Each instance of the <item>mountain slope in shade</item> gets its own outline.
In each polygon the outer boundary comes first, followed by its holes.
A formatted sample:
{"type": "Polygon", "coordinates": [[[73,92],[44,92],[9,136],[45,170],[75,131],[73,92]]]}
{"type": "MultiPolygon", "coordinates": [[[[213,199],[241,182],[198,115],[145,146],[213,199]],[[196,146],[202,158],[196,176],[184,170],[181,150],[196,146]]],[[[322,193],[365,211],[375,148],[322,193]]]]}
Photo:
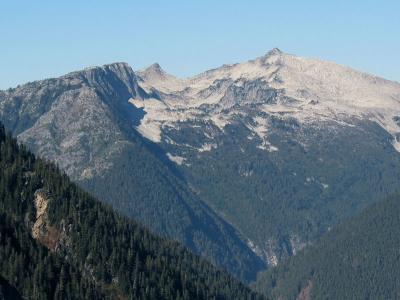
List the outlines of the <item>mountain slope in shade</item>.
{"type": "Polygon", "coordinates": [[[236,299],[263,299],[223,271],[217,269],[177,243],[155,236],[142,226],[118,214],[107,205],[101,203],[75,185],[53,165],[36,158],[9,135],[5,134],[4,128],[0,125],[0,293],[4,297],[12,294],[31,299],[236,299]]]}
{"type": "Polygon", "coordinates": [[[137,76],[126,63],[116,63],[71,73],[58,78],[34,82],[0,93],[0,120],[24,143],[38,155],[56,163],[73,179],[103,200],[110,203],[121,212],[140,221],[156,232],[182,242],[189,247],[215,264],[228,270],[236,276],[246,281],[254,279],[257,271],[265,267],[265,263],[251,251],[235,229],[215,213],[197,196],[188,187],[178,170],[159,146],[143,138],[133,127],[139,125],[144,113],[142,109],[134,107],[127,101],[132,98],[145,100],[151,96],[138,85],[137,76]]]}
{"type": "Polygon", "coordinates": [[[2,300],[11,299],[20,300],[18,299],[23,299],[16,289],[11,285],[2,277],[0,275],[0,299],[2,300]]]}
{"type": "Polygon", "coordinates": [[[280,299],[396,299],[400,297],[400,288],[398,272],[400,265],[399,251],[400,245],[400,237],[399,233],[400,223],[400,196],[396,195],[373,205],[364,210],[361,214],[341,224],[332,230],[313,246],[308,247],[289,260],[263,274],[259,277],[255,287],[273,298],[280,299]]]}

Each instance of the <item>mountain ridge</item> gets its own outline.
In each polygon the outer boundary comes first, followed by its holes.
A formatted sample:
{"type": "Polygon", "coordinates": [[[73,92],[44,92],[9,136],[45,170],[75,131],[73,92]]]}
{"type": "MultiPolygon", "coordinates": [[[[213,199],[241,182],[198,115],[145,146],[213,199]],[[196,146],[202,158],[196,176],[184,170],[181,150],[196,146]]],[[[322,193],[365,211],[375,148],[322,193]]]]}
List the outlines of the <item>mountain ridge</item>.
{"type": "MultiPolygon", "coordinates": [[[[133,104],[143,108],[148,114],[142,122],[147,123],[156,123],[159,119],[162,127],[164,123],[168,125],[175,121],[183,121],[195,117],[196,113],[200,115],[202,111],[197,112],[192,110],[202,105],[218,105],[227,88],[238,86],[244,82],[254,80],[259,80],[271,88],[282,91],[284,96],[298,100],[291,103],[283,102],[281,106],[277,105],[259,108],[271,113],[290,113],[304,123],[309,119],[323,120],[319,115],[329,119],[338,118],[338,114],[344,114],[350,117],[367,118],[369,114],[373,114],[370,118],[381,124],[386,130],[394,136],[394,145],[397,150],[399,146],[397,140],[400,130],[393,118],[400,114],[400,84],[371,75],[357,71],[348,67],[329,62],[313,59],[307,59],[287,54],[273,49],[265,55],[243,63],[222,66],[185,79],[180,79],[180,85],[172,85],[168,87],[170,91],[174,90],[182,100],[177,103],[174,97],[161,99],[166,108],[151,102],[146,109],[146,101],[132,101],[133,104]],[[167,107],[178,111],[193,108],[186,113],[162,115],[167,107]],[[210,85],[214,90],[204,92],[210,85]],[[353,88],[354,84],[360,84],[359,88],[353,88]],[[226,83],[225,87],[221,84],[223,79],[226,83]],[[344,99],[344,94],[349,100],[344,99]],[[376,102],[376,97],[381,102],[376,102]],[[219,85],[215,85],[218,79],[219,85]],[[374,85],[380,86],[374,89],[374,85]],[[391,113],[394,108],[396,112],[391,113]],[[312,112],[307,114],[306,110],[312,112]]],[[[229,120],[229,115],[225,118],[210,115],[215,124],[223,127],[229,120]]],[[[156,142],[160,139],[150,133],[146,136],[156,142]]],[[[160,84],[152,80],[153,88],[157,89],[160,84]]],[[[146,135],[146,126],[142,125],[141,132],[146,135]]]]}

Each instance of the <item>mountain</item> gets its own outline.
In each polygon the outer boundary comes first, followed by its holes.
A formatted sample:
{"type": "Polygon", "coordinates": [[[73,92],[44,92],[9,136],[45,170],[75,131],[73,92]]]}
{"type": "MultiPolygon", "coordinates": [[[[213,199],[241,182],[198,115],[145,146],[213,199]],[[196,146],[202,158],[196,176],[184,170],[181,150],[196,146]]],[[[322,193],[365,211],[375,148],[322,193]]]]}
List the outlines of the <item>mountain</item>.
{"type": "Polygon", "coordinates": [[[398,299],[400,295],[398,272],[400,265],[399,253],[400,243],[400,196],[396,195],[372,205],[356,216],[334,228],[313,246],[308,247],[287,261],[263,274],[259,277],[256,288],[264,292],[274,299],[398,299]]]}
{"type": "Polygon", "coordinates": [[[400,131],[400,84],[329,62],[295,56],[274,49],[260,57],[246,62],[220,67],[189,78],[178,78],[167,73],[157,64],[135,72],[127,65],[118,63],[72,73],[58,78],[30,83],[0,93],[0,120],[23,142],[38,155],[55,162],[81,185],[128,216],[135,218],[157,232],[180,241],[218,266],[222,266],[241,280],[252,281],[259,270],[276,264],[314,242],[331,228],[345,219],[358,214],[362,209],[397,190],[400,177],[399,135],[400,131]]]}
{"type": "Polygon", "coordinates": [[[71,182],[67,176],[59,171],[57,167],[37,158],[4,131],[4,127],[0,124],[0,298],[13,299],[186,299],[263,299],[223,271],[217,269],[177,243],[155,236],[141,225],[113,211],[110,206],[100,202],[71,182]]]}
{"type": "Polygon", "coordinates": [[[247,62],[223,66],[186,79],[176,78],[157,67],[138,72],[138,84],[154,98],[148,99],[132,98],[131,103],[146,113],[137,127],[138,132],[159,145],[176,165],[197,195],[240,231],[252,249],[270,265],[275,265],[281,260],[308,245],[341,220],[358,213],[369,204],[388,195],[397,190],[400,177],[399,135],[400,131],[400,84],[360,72],[334,63],[299,57],[274,49],[265,55],[247,62]]]}
{"type": "Polygon", "coordinates": [[[134,128],[145,113],[128,102],[130,98],[145,99],[151,97],[138,85],[137,76],[126,63],[116,63],[71,73],[59,78],[29,83],[0,93],[0,119],[10,131],[38,155],[54,162],[74,180],[104,201],[110,203],[121,212],[138,220],[158,233],[182,242],[197,253],[207,258],[216,265],[224,267],[237,277],[246,281],[254,279],[257,271],[265,268],[264,262],[251,251],[234,228],[210,209],[199,197],[192,192],[174,165],[157,145],[143,138],[134,128]]]}

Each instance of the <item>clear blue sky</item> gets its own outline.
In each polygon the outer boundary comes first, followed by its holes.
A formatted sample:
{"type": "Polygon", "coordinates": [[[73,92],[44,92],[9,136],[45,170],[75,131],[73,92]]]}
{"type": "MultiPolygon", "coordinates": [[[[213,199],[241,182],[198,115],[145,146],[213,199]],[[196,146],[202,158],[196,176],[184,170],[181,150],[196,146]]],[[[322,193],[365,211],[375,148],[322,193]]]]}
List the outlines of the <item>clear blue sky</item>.
{"type": "Polygon", "coordinates": [[[136,70],[158,61],[165,70],[179,76],[188,76],[222,64],[242,61],[260,56],[273,47],[278,47],[285,52],[330,60],[394,80],[400,81],[400,0],[377,1],[360,0],[334,1],[251,1],[217,0],[187,1],[126,1],[120,0],[110,1],[80,1],[0,0],[0,88],[5,88],[29,81],[56,76],[88,66],[97,65],[119,61],[126,61],[136,70]]]}

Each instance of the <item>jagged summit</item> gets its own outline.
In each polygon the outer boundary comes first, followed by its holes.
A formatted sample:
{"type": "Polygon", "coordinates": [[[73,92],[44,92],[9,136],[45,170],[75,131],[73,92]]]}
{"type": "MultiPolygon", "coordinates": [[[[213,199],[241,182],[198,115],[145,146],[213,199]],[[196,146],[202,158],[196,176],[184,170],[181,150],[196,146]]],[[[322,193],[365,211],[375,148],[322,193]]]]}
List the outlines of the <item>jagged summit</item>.
{"type": "Polygon", "coordinates": [[[284,53],[278,48],[276,47],[267,52],[266,56],[269,56],[282,54],[284,53]]]}
{"type": "Polygon", "coordinates": [[[173,76],[165,71],[158,62],[156,62],[147,67],[136,71],[136,74],[143,78],[148,78],[156,76],[173,76]]]}
{"type": "Polygon", "coordinates": [[[137,76],[129,64],[125,62],[117,62],[113,63],[98,66],[89,67],[82,70],[69,73],[59,78],[61,80],[71,81],[78,83],[78,81],[82,84],[97,88],[99,90],[106,91],[104,90],[110,89],[110,82],[114,83],[119,82],[121,88],[125,91],[126,97],[133,96],[141,99],[147,97],[146,93],[138,86],[137,80],[137,76]]]}
{"type": "Polygon", "coordinates": [[[73,71],[63,76],[67,76],[75,74],[79,74],[79,73],[102,70],[132,70],[133,73],[133,71],[129,64],[125,62],[113,62],[115,63],[111,63],[100,65],[98,65],[86,67],[84,69],[80,70],[73,71]]]}
{"type": "Polygon", "coordinates": [[[144,80],[156,80],[154,79],[161,80],[165,80],[168,76],[174,76],[167,73],[167,72],[163,70],[159,63],[153,63],[153,64],[147,67],[140,70],[136,71],[136,74],[144,80]]]}
{"type": "Polygon", "coordinates": [[[162,74],[162,73],[166,73],[162,68],[159,63],[155,62],[157,63],[154,63],[148,67],[143,70],[143,72],[154,72],[162,74]]]}
{"type": "Polygon", "coordinates": [[[167,93],[178,90],[183,88],[183,80],[176,77],[170,74],[163,70],[159,63],[154,63],[148,67],[138,71],[136,73],[140,80],[143,88],[146,90],[156,89],[162,92],[167,93]]]}
{"type": "Polygon", "coordinates": [[[85,68],[82,70],[74,71],[65,75],[60,77],[60,79],[84,79],[92,83],[100,83],[105,76],[114,76],[124,81],[127,85],[132,87],[136,85],[136,76],[134,72],[128,63],[124,62],[116,62],[114,63],[106,64],[99,66],[93,66],[85,68]]]}
{"type": "Polygon", "coordinates": [[[114,63],[110,63],[104,64],[100,66],[93,66],[93,68],[98,68],[115,67],[123,67],[127,68],[126,67],[130,68],[130,65],[126,62],[112,62],[114,63]]]}

